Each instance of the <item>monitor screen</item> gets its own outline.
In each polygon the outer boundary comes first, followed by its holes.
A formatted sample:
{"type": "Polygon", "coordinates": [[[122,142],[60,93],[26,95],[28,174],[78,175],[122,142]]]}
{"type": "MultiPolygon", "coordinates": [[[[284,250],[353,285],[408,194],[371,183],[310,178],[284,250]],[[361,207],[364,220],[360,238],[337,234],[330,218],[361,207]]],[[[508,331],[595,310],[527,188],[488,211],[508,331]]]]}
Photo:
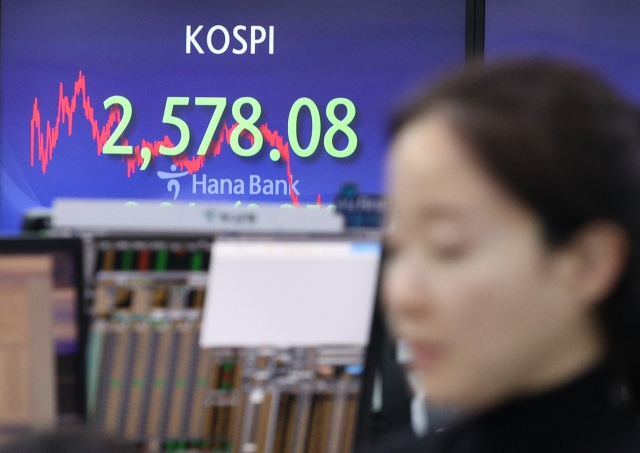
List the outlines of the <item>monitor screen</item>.
{"type": "Polygon", "coordinates": [[[303,240],[299,241],[222,241],[214,242],[200,338],[200,347],[211,348],[213,364],[222,370],[211,394],[213,410],[221,410],[228,400],[234,401],[230,426],[223,418],[214,419],[213,432],[221,433],[222,439],[242,451],[328,453],[349,453],[353,446],[365,353],[370,334],[381,254],[381,245],[376,242],[303,240]]]}
{"type": "Polygon", "coordinates": [[[244,205],[271,202],[286,206],[331,205],[345,183],[353,183],[363,194],[381,194],[387,115],[396,100],[411,85],[464,62],[465,1],[415,0],[361,0],[342,2],[280,0],[268,2],[245,0],[229,2],[159,0],[152,2],[121,0],[98,0],[87,3],[74,0],[3,0],[1,6],[1,40],[0,229],[15,231],[26,208],[49,207],[55,197],[115,198],[124,200],[160,199],[164,202],[223,202],[244,205]]]}
{"type": "Polygon", "coordinates": [[[80,308],[81,286],[79,279],[81,269],[80,240],[10,240],[0,240],[0,343],[0,361],[3,372],[0,387],[0,437],[5,438],[28,429],[51,427],[61,423],[78,422],[84,420],[84,378],[82,353],[83,317],[80,308]]]}
{"type": "Polygon", "coordinates": [[[87,349],[87,417],[90,424],[98,429],[148,447],[157,442],[189,442],[195,449],[208,433],[204,417],[208,410],[205,401],[212,370],[207,363],[209,356],[198,348],[198,336],[202,306],[204,302],[211,237],[138,236],[120,236],[107,235],[92,238],[90,248],[90,285],[94,295],[91,308],[92,320],[87,349]]]}
{"type": "Polygon", "coordinates": [[[602,1],[598,0],[521,0],[517,2],[506,0],[486,0],[485,56],[488,60],[500,58],[540,55],[572,61],[589,67],[606,77],[618,90],[636,103],[640,102],[640,48],[638,44],[640,40],[640,2],[621,0],[602,1]]]}
{"type": "Polygon", "coordinates": [[[325,345],[346,345],[365,346],[369,338],[381,250],[380,243],[309,241],[296,242],[276,241],[221,241],[215,243],[212,250],[212,261],[200,343],[204,347],[257,347],[261,346],[298,347],[325,345]]]}
{"type": "Polygon", "coordinates": [[[171,450],[292,453],[350,453],[354,444],[366,346],[370,334],[381,249],[380,244],[372,240],[356,240],[338,236],[318,238],[309,236],[292,238],[237,235],[211,239],[192,237],[105,237],[93,239],[94,290],[93,319],[88,349],[88,419],[96,428],[144,446],[171,450]]]}

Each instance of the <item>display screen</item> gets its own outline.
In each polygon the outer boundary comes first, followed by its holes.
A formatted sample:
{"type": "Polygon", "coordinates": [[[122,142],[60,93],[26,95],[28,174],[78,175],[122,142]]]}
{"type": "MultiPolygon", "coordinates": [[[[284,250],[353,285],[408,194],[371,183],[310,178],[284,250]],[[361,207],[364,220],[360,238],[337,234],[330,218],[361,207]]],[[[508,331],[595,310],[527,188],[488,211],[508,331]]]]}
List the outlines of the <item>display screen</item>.
{"type": "Polygon", "coordinates": [[[543,55],[565,59],[585,65],[604,75],[620,92],[636,102],[640,102],[640,37],[640,2],[621,0],[604,1],[598,0],[568,0],[564,1],[544,0],[527,0],[515,2],[507,0],[486,0],[485,56],[488,61],[497,58],[543,55]]]}
{"type": "MultiPolygon", "coordinates": [[[[206,296],[200,332],[200,347],[211,348],[213,357],[229,369],[225,381],[210,396],[221,408],[229,398],[239,420],[236,432],[227,428],[224,439],[232,445],[239,444],[239,451],[259,451],[347,453],[351,451],[356,428],[356,410],[366,348],[370,335],[381,253],[381,243],[352,240],[243,240],[222,238],[213,244],[206,296]]],[[[226,427],[226,423],[212,431],[219,432],[226,427]]]]}
{"type": "Polygon", "coordinates": [[[217,347],[266,346],[293,347],[331,345],[365,346],[369,340],[381,251],[380,243],[371,242],[329,242],[227,241],[221,240],[213,244],[212,256],[200,343],[202,347],[217,347]]]}
{"type": "Polygon", "coordinates": [[[85,419],[84,399],[82,330],[83,322],[79,309],[81,289],[78,279],[81,264],[79,260],[80,241],[58,240],[1,240],[0,245],[0,309],[2,313],[0,333],[0,360],[5,371],[2,377],[0,401],[0,441],[29,429],[50,427],[62,423],[74,423],[85,419]]]}
{"type": "Polygon", "coordinates": [[[88,420],[93,427],[132,442],[166,451],[199,451],[309,453],[347,453],[354,451],[365,351],[369,337],[382,248],[375,238],[336,237],[257,237],[240,235],[219,237],[212,243],[211,238],[111,237],[98,238],[90,249],[93,254],[95,288],[88,351],[88,420]]]}
{"type": "Polygon", "coordinates": [[[394,102],[413,85],[464,62],[464,1],[417,0],[398,2],[391,0],[332,2],[314,0],[258,2],[170,1],[56,1],[8,0],[2,2],[2,103],[0,228],[15,231],[26,208],[50,205],[55,197],[115,198],[129,200],[154,198],[167,202],[222,202],[243,205],[273,202],[287,206],[330,205],[344,184],[353,182],[361,193],[381,194],[387,116],[394,102]]]}

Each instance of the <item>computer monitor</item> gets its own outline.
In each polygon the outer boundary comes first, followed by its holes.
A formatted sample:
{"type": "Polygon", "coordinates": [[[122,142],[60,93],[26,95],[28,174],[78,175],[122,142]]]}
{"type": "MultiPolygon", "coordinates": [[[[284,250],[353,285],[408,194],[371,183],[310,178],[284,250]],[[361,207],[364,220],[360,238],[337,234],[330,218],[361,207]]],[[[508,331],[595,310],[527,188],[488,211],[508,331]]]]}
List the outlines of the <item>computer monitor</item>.
{"type": "Polygon", "coordinates": [[[446,69],[465,64],[465,0],[357,0],[330,2],[319,0],[236,1],[156,0],[152,3],[126,0],[79,2],[72,0],[2,0],[0,7],[0,61],[2,68],[0,90],[0,230],[17,231],[25,209],[51,206],[55,198],[64,197],[162,200],[167,203],[222,203],[330,206],[346,182],[354,184],[362,194],[383,194],[383,164],[387,149],[386,116],[401,94],[424,77],[434,77],[446,69]]]}
{"type": "Polygon", "coordinates": [[[201,415],[205,410],[202,394],[208,386],[209,370],[197,343],[201,313],[204,300],[212,236],[116,234],[106,233],[88,238],[88,283],[94,295],[90,310],[92,318],[87,349],[87,414],[88,422],[97,429],[147,447],[163,443],[191,441],[193,445],[205,438],[193,414],[201,415]]]}
{"type": "Polygon", "coordinates": [[[323,235],[294,237],[290,235],[252,236],[239,234],[219,236],[204,249],[205,238],[171,238],[117,237],[96,239],[94,317],[89,344],[89,418],[98,428],[131,441],[166,450],[192,449],[211,451],[282,453],[346,453],[351,451],[356,430],[361,382],[373,311],[381,248],[376,238],[323,235]],[[211,253],[210,263],[203,265],[201,259],[211,253]]]}
{"type": "Polygon", "coordinates": [[[199,345],[212,349],[214,366],[221,367],[220,379],[212,393],[212,430],[219,445],[237,445],[238,451],[258,451],[268,453],[348,453],[352,449],[356,428],[361,380],[366,349],[370,333],[382,246],[372,239],[323,238],[219,240],[214,244],[199,345]],[[235,400],[230,413],[224,413],[228,398],[235,400]],[[225,382],[225,368],[229,376],[225,382]]]}
{"type": "Polygon", "coordinates": [[[202,347],[307,347],[321,345],[341,345],[366,346],[370,330],[381,249],[379,242],[358,240],[312,239],[291,240],[286,238],[281,240],[220,240],[213,245],[212,262],[200,341],[202,347]]]}
{"type": "Polygon", "coordinates": [[[0,239],[0,367],[3,371],[0,380],[0,439],[31,429],[51,427],[60,424],[83,421],[85,412],[83,348],[86,324],[81,301],[83,296],[82,275],[82,245],[80,239],[0,239]]]}

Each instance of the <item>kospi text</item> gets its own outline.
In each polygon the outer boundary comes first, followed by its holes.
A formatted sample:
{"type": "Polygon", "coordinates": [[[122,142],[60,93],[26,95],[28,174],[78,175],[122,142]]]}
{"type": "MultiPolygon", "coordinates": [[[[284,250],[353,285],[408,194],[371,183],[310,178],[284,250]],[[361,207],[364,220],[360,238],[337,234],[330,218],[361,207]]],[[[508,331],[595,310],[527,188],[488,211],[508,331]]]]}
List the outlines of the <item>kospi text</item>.
{"type": "Polygon", "coordinates": [[[186,53],[189,54],[194,50],[200,54],[204,54],[206,47],[212,54],[222,54],[226,52],[230,49],[235,54],[245,54],[249,48],[251,54],[256,54],[256,47],[263,43],[268,44],[268,54],[274,54],[275,50],[275,26],[271,25],[266,28],[262,26],[253,25],[251,26],[239,25],[235,26],[231,32],[223,25],[215,25],[209,28],[205,37],[203,25],[196,26],[186,25],[186,53]],[[231,45],[232,38],[234,42],[233,46],[231,45]]]}

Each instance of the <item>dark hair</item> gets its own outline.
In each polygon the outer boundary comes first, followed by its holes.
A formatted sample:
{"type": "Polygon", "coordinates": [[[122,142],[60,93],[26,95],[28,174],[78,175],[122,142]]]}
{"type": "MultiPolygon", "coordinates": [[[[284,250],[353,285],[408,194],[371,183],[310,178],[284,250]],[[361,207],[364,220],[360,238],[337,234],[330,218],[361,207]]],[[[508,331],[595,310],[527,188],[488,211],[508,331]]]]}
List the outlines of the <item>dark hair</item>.
{"type": "Polygon", "coordinates": [[[488,170],[514,195],[537,213],[546,229],[546,238],[551,246],[563,245],[582,227],[593,220],[609,220],[622,227],[627,234],[630,250],[624,273],[609,297],[600,304],[601,321],[609,344],[610,356],[628,384],[634,406],[640,408],[640,116],[636,108],[621,98],[599,77],[581,68],[558,62],[543,60],[502,62],[486,65],[475,63],[417,95],[397,112],[391,123],[391,134],[395,135],[406,126],[434,111],[445,113],[453,129],[468,143],[470,150],[488,170]]]}
{"type": "Polygon", "coordinates": [[[136,451],[132,445],[128,445],[109,437],[102,433],[88,428],[74,427],[36,433],[27,434],[4,445],[0,448],[0,453],[132,453],[136,451]]]}

